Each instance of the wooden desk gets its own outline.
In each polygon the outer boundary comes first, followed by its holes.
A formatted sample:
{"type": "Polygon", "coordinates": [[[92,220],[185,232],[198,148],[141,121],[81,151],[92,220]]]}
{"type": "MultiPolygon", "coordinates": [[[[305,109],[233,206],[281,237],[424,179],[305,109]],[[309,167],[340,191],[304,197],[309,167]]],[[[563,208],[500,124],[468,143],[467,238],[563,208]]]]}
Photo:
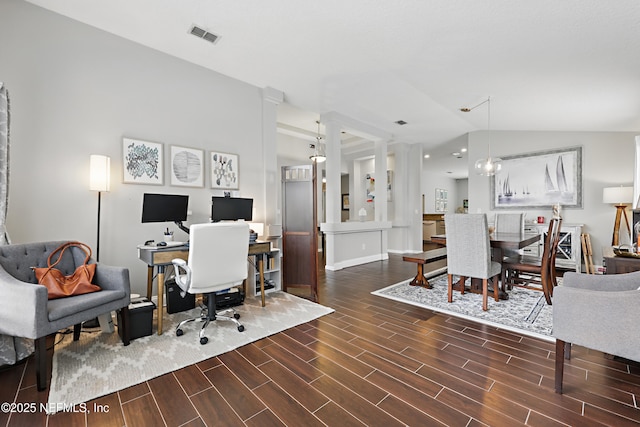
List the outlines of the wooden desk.
{"type": "MultiPolygon", "coordinates": [[[[189,246],[165,247],[138,246],[138,257],[148,265],[147,282],[147,298],[151,300],[154,267],[157,267],[158,271],[157,277],[158,289],[157,332],[160,336],[163,331],[163,314],[165,271],[166,266],[171,265],[171,261],[176,258],[188,260],[189,246]]],[[[257,241],[249,244],[249,248],[248,255],[255,255],[267,253],[271,250],[271,242],[257,241]]],[[[264,274],[264,263],[261,256],[258,262],[258,268],[260,280],[262,306],[265,307],[264,274]]]]}
{"type": "MultiPolygon", "coordinates": [[[[495,232],[490,234],[490,246],[495,249],[493,256],[495,261],[502,263],[504,249],[518,250],[526,247],[540,240],[540,234],[536,233],[501,233],[495,232]]],[[[481,281],[471,279],[472,282],[470,290],[473,293],[482,293],[482,286],[477,283],[481,281]]],[[[446,235],[432,235],[432,242],[442,244],[446,246],[446,235]]],[[[508,295],[500,290],[500,299],[508,300],[508,295]]]]}
{"type": "Polygon", "coordinates": [[[603,255],[606,265],[606,274],[617,274],[633,272],[640,270],[640,258],[624,257],[615,255],[612,247],[608,246],[603,248],[603,255]]]}

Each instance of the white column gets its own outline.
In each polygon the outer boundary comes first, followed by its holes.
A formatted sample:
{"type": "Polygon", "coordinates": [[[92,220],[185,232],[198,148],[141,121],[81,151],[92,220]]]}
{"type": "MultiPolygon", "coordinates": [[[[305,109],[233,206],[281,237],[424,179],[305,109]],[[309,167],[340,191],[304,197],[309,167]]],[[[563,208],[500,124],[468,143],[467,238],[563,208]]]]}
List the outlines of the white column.
{"type": "Polygon", "coordinates": [[[264,203],[262,217],[254,220],[262,220],[265,225],[282,225],[282,217],[280,208],[281,204],[281,185],[277,168],[277,108],[279,104],[283,102],[284,97],[283,92],[267,87],[262,90],[263,99],[262,112],[263,165],[265,179],[263,183],[263,197],[264,203]]]}
{"type": "Polygon", "coordinates": [[[341,222],[341,129],[340,125],[336,120],[326,119],[324,122],[325,127],[326,149],[326,164],[325,168],[326,174],[326,223],[337,223],[341,222]]]}
{"type": "Polygon", "coordinates": [[[375,213],[374,221],[386,221],[388,217],[387,206],[387,193],[386,189],[387,185],[387,140],[379,140],[375,142],[374,152],[375,154],[375,197],[374,201],[375,213]]]}

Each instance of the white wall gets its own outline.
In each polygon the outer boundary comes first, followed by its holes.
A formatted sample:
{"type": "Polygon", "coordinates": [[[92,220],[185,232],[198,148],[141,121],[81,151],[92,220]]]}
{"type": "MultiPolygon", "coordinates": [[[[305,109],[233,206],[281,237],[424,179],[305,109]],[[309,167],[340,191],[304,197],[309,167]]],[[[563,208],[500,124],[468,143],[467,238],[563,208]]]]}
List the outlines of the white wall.
{"type": "MultiPolygon", "coordinates": [[[[207,173],[204,189],[169,186],[169,152],[171,144],[205,150],[205,157],[212,150],[239,154],[240,196],[255,198],[254,220],[260,221],[264,211],[262,147],[262,97],[260,89],[101,31],[21,1],[3,0],[0,13],[0,80],[5,82],[11,97],[11,125],[10,196],[7,229],[14,243],[63,239],[78,239],[95,247],[97,194],[88,190],[88,166],[90,153],[111,156],[112,172],[111,192],[102,194],[102,211],[101,262],[129,267],[133,290],[140,293],[145,289],[146,267],[137,257],[136,246],[148,239],[159,240],[166,224],[140,224],[142,195],[146,192],[189,194],[192,213],[188,223],[208,221],[210,209],[210,178],[207,173]],[[124,184],[122,180],[122,136],[164,143],[165,174],[163,186],[124,184]]],[[[176,230],[177,238],[187,240],[186,234],[176,230]]]]}
{"type": "Polygon", "coordinates": [[[456,179],[449,178],[441,173],[431,172],[426,168],[424,168],[424,161],[423,163],[422,188],[425,202],[423,208],[425,213],[437,213],[435,207],[435,189],[443,189],[448,191],[447,197],[448,201],[447,212],[452,214],[456,210],[459,197],[458,192],[459,187],[456,179]]]}
{"type": "MultiPolygon", "coordinates": [[[[594,262],[599,265],[602,261],[601,250],[603,246],[610,245],[615,215],[615,207],[602,203],[602,191],[604,187],[620,185],[633,185],[635,153],[635,137],[639,132],[630,133],[626,132],[611,133],[595,132],[537,132],[491,131],[491,153],[495,156],[505,156],[535,152],[566,147],[582,146],[583,196],[583,208],[562,209],[563,223],[581,223],[585,225],[584,232],[590,233],[594,252],[594,262]]],[[[469,212],[485,212],[492,216],[495,212],[490,210],[490,178],[475,175],[471,172],[469,178],[469,212]]],[[[480,131],[469,134],[469,165],[472,169],[474,161],[487,155],[487,131],[480,131]]],[[[528,219],[541,215],[547,217],[551,216],[551,209],[525,210],[528,219]]]]}

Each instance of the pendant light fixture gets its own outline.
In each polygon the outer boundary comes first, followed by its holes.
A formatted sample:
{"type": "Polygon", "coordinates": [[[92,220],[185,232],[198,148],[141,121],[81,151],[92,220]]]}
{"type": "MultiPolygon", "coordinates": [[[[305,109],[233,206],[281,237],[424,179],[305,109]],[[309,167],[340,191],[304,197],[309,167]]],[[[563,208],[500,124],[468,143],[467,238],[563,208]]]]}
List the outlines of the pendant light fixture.
{"type": "Polygon", "coordinates": [[[461,112],[469,112],[486,103],[487,105],[487,126],[489,142],[488,143],[488,156],[485,158],[478,159],[475,163],[474,169],[478,175],[492,176],[502,168],[502,159],[495,157],[491,157],[491,133],[490,135],[491,127],[491,100],[489,96],[486,100],[471,108],[461,108],[461,112]]]}
{"type": "Polygon", "coordinates": [[[326,158],[324,147],[324,143],[320,140],[322,140],[320,133],[320,122],[318,119],[316,122],[318,126],[316,141],[315,145],[313,145],[314,151],[313,155],[309,157],[313,162],[320,163],[325,162],[326,158]]]}

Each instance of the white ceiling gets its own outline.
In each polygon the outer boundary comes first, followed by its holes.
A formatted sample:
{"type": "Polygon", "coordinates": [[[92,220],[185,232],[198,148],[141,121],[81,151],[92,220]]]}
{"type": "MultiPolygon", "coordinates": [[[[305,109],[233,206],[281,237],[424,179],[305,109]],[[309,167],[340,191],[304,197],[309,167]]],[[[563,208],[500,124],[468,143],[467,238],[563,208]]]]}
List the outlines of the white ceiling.
{"type": "MultiPolygon", "coordinates": [[[[459,112],[461,106],[474,106],[491,95],[491,128],[503,130],[640,131],[640,0],[386,0],[326,0],[320,1],[272,0],[28,0],[34,4],[259,87],[271,87],[285,92],[285,101],[300,110],[283,108],[279,118],[285,125],[315,131],[318,114],[335,111],[393,134],[397,142],[423,143],[426,153],[472,130],[488,128],[484,106],[470,113],[459,112]],[[210,44],[187,33],[193,23],[220,36],[217,44],[210,44]],[[409,123],[403,127],[393,123],[401,119],[409,123]]],[[[441,152],[457,150],[440,147],[441,152]]]]}

